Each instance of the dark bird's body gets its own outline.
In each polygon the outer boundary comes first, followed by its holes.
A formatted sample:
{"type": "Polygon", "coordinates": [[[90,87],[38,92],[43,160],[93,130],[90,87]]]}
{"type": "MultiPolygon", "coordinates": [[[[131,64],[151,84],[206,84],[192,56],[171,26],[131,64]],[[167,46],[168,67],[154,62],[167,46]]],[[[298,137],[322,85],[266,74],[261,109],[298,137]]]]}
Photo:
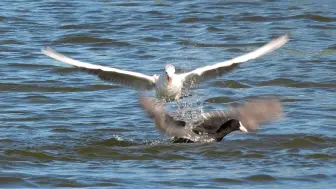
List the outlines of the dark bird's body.
{"type": "MultiPolygon", "coordinates": [[[[232,119],[228,121],[223,121],[219,124],[221,125],[212,125],[202,124],[204,123],[195,126],[190,130],[196,134],[202,136],[207,136],[208,140],[212,142],[212,139],[217,142],[219,142],[228,134],[236,130],[240,130],[246,132],[247,132],[238,120],[232,119]]],[[[194,142],[193,140],[186,138],[174,137],[172,141],[174,143],[190,143],[194,142]]],[[[180,122],[185,122],[180,126],[184,125],[183,128],[186,124],[186,122],[182,121],[180,122]]]]}
{"type": "Polygon", "coordinates": [[[174,137],[172,141],[176,143],[189,142],[220,142],[228,134],[234,131],[241,131],[248,132],[248,130],[255,130],[257,125],[264,122],[269,121],[279,116],[282,110],[281,104],[276,100],[272,99],[264,100],[256,100],[248,101],[247,103],[238,105],[226,111],[218,111],[203,113],[202,114],[200,119],[190,121],[178,120],[175,119],[163,110],[163,105],[165,104],[160,103],[152,98],[146,97],[141,97],[140,102],[142,106],[152,118],[155,122],[158,129],[169,136],[174,137]]]}

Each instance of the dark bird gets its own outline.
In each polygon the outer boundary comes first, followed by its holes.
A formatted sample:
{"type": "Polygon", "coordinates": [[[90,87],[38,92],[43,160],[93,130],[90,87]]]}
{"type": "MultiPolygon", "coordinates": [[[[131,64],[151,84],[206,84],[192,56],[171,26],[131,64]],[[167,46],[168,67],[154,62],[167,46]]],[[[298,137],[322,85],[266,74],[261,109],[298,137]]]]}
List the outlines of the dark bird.
{"type": "Polygon", "coordinates": [[[230,106],[229,110],[225,111],[220,110],[201,114],[200,119],[188,121],[176,119],[164,111],[164,102],[148,97],[140,97],[140,104],[148,114],[155,122],[156,128],[167,135],[173,138],[173,142],[177,143],[186,142],[220,142],[228,134],[234,131],[240,131],[247,132],[256,130],[258,125],[274,120],[282,115],[282,107],[280,103],[277,99],[260,99],[262,98],[251,99],[244,103],[241,103],[234,106],[230,106]]]}

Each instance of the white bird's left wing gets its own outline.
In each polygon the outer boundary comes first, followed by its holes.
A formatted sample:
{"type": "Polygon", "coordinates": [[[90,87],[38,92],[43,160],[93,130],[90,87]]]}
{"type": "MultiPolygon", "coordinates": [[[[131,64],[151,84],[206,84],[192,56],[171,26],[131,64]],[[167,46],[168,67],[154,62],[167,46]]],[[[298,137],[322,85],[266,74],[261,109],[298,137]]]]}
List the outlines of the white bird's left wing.
{"type": "Polygon", "coordinates": [[[49,47],[48,47],[41,50],[42,53],[56,60],[75,66],[80,68],[91,74],[98,75],[99,78],[110,81],[130,87],[138,89],[149,89],[154,88],[156,81],[156,77],[143,74],[136,72],[122,70],[115,68],[92,64],[76,60],[68,57],[62,54],[55,51],[49,47]]]}
{"type": "Polygon", "coordinates": [[[188,83],[192,83],[193,82],[198,83],[202,80],[209,78],[215,77],[222,74],[226,73],[232,70],[241,63],[261,57],[281,47],[289,41],[289,36],[287,35],[283,35],[276,39],[275,39],[261,47],[251,52],[237,57],[223,62],[216,63],[216,64],[198,68],[192,71],[181,74],[181,76],[184,82],[188,83]]]}

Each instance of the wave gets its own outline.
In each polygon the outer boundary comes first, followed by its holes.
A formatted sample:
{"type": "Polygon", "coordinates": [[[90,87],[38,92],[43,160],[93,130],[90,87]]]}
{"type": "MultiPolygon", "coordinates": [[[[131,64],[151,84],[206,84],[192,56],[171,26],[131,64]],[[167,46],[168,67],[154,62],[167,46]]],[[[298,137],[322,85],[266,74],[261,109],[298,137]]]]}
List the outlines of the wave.
{"type": "Polygon", "coordinates": [[[315,14],[302,14],[293,16],[286,17],[282,17],[276,16],[278,17],[264,16],[255,16],[257,15],[242,16],[238,18],[234,19],[234,21],[239,21],[256,22],[267,22],[284,20],[288,20],[305,19],[313,21],[321,22],[325,22],[327,23],[336,21],[336,18],[332,17],[327,17],[315,14]]]}
{"type": "Polygon", "coordinates": [[[87,43],[100,45],[118,46],[120,47],[131,46],[132,44],[128,42],[120,41],[107,38],[102,38],[83,36],[67,36],[65,37],[54,41],[54,43],[59,44],[63,44],[67,43],[74,44],[85,44],[87,43]]]}
{"type": "Polygon", "coordinates": [[[98,85],[100,84],[94,85],[86,85],[82,87],[65,87],[47,86],[43,86],[39,84],[28,84],[8,83],[0,83],[0,90],[2,91],[15,92],[82,92],[91,91],[108,90],[113,89],[120,88],[119,86],[111,85],[98,85]]]}
{"type": "Polygon", "coordinates": [[[266,81],[263,81],[256,84],[259,86],[268,86],[270,85],[285,86],[297,88],[336,88],[336,84],[334,82],[326,83],[311,82],[307,81],[306,82],[296,81],[292,79],[284,78],[278,78],[270,80],[266,81]]]}

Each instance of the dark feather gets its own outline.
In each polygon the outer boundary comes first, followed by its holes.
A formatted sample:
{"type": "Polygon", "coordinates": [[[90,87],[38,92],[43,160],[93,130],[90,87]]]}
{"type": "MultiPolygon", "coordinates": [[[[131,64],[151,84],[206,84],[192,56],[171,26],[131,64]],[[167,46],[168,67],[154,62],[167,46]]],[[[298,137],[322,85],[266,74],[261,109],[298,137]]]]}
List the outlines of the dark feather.
{"type": "Polygon", "coordinates": [[[268,122],[280,117],[282,111],[282,107],[280,103],[277,99],[257,99],[249,100],[245,103],[241,103],[231,108],[227,111],[215,111],[202,114],[202,119],[189,122],[181,120],[176,120],[163,110],[163,103],[148,97],[141,97],[140,100],[141,105],[154,120],[158,129],[169,136],[175,137],[174,138],[173,142],[210,141],[209,140],[221,141],[225,136],[233,131],[240,129],[241,123],[249,131],[256,130],[258,125],[268,122]]]}

